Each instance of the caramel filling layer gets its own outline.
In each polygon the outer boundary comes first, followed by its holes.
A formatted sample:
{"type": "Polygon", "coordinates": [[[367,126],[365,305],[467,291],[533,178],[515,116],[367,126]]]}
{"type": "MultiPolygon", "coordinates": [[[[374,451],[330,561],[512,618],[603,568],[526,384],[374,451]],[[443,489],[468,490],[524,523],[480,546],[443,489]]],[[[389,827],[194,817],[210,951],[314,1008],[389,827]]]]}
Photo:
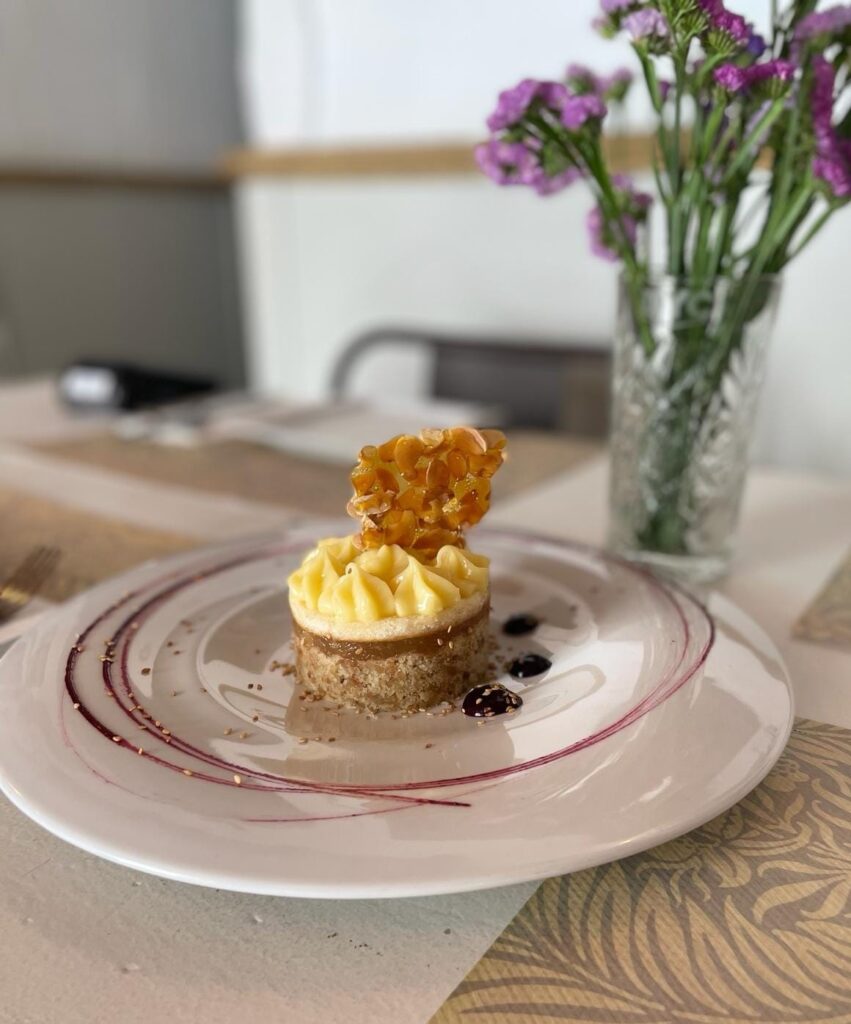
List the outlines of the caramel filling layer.
{"type": "Polygon", "coordinates": [[[490,608],[487,602],[475,614],[461,623],[446,629],[442,629],[398,640],[352,641],[335,639],[304,629],[293,619],[293,635],[297,643],[315,646],[325,653],[350,660],[370,660],[390,658],[409,653],[433,653],[446,651],[449,642],[473,629],[478,623],[489,615],[490,608]]]}

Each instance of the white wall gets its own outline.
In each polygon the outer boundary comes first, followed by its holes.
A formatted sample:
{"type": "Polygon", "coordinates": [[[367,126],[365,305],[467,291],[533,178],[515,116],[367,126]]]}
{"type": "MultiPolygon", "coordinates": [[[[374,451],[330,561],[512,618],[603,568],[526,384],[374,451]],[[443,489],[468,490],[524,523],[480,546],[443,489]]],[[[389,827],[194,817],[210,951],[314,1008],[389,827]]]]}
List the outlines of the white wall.
{"type": "MultiPolygon", "coordinates": [[[[579,188],[547,203],[524,191],[503,193],[478,176],[440,179],[371,179],[348,182],[249,182],[239,188],[238,219],[241,228],[245,301],[252,315],[249,332],[249,360],[256,380],[265,388],[317,399],[326,393],[330,372],[340,348],[358,332],[378,324],[396,323],[476,330],[530,332],[607,343],[616,282],[611,266],[586,254],[582,221],[588,200],[579,188]]],[[[396,389],[402,393],[417,389],[417,381],[401,380],[396,389]]],[[[378,391],[386,373],[372,383],[378,391]]]]}
{"type": "MultiPolygon", "coordinates": [[[[605,40],[590,28],[591,19],[599,12],[599,0],[376,0],[241,0],[242,76],[247,135],[254,145],[272,147],[290,142],[451,137],[474,138],[480,134],[497,92],[525,76],[559,78],[570,61],[583,62],[606,72],[624,64],[639,70],[627,42],[605,40]]],[[[626,114],[632,127],[649,123],[650,107],[641,90],[635,89],[626,114]]],[[[767,22],[770,0],[737,0],[734,7],[759,24],[767,22]]]]}
{"type": "MultiPolygon", "coordinates": [[[[429,0],[428,4],[406,0],[243,0],[241,21],[243,45],[242,73],[247,133],[256,146],[273,146],[288,142],[449,137],[471,138],[480,134],[497,92],[524,76],[559,77],[571,59],[591,63],[609,71],[629,60],[630,52],[624,43],[607,43],[587,28],[596,6],[592,0],[429,0]]],[[[637,121],[646,104],[638,101],[633,119],[637,121]]]]}

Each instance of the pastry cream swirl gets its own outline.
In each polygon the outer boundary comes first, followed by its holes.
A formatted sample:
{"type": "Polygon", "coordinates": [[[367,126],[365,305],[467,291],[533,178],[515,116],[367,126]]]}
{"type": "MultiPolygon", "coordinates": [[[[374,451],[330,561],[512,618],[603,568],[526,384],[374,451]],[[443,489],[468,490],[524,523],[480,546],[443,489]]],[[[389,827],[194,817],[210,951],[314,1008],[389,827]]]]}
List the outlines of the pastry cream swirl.
{"type": "Polygon", "coordinates": [[[305,558],[300,567],[289,576],[288,583],[292,595],[307,608],[337,621],[366,623],[395,616],[434,615],[457,604],[461,599],[486,591],[489,579],[489,559],[449,545],[442,547],[432,561],[424,562],[397,545],[386,545],[361,552],[355,546],[351,537],[323,539],[305,558]]]}

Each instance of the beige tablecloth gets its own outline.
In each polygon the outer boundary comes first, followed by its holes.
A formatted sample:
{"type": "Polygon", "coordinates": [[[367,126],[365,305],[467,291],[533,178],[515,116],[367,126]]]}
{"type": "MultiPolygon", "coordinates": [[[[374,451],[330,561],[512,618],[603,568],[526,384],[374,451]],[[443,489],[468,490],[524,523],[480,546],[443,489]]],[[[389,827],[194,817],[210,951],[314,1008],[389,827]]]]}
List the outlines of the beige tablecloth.
{"type": "MultiPolygon", "coordinates": [[[[436,1021],[529,1022],[548,1019],[602,1022],[851,1020],[834,976],[847,977],[849,872],[845,820],[851,817],[848,732],[804,721],[787,755],[760,790],[704,830],[627,862],[551,882],[434,899],[347,903],[283,900],[195,889],[104,863],[64,844],[0,802],[0,929],[6,938],[0,956],[0,1021],[75,1024],[228,1021],[240,1015],[256,1024],[292,1020],[304,1024],[424,1024],[437,1011],[436,1021]]],[[[266,453],[247,461],[242,446],[230,472],[223,472],[220,457],[168,454],[160,464],[153,452],[91,439],[58,448],[0,450],[0,572],[34,542],[58,541],[67,559],[53,591],[62,594],[160,551],[285,523],[308,510],[312,488],[292,486],[292,464],[277,460],[270,478],[266,453]]],[[[851,666],[845,651],[792,640],[792,626],[847,550],[851,488],[813,478],[755,473],[746,506],[740,561],[724,588],[771,631],[792,668],[800,710],[809,717],[851,728],[851,666]],[[799,529],[804,510],[810,530],[799,529]]],[[[605,519],[605,467],[601,460],[575,462],[572,472],[553,474],[568,461],[553,448],[550,461],[525,453],[539,482],[496,503],[491,520],[599,544],[605,519]]]]}

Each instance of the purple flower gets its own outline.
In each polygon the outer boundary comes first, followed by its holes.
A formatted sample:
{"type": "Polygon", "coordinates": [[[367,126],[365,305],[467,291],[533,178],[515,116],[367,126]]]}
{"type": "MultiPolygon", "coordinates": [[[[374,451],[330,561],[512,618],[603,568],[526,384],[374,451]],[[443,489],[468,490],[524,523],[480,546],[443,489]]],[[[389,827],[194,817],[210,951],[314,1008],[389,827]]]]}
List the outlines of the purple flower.
{"type": "Polygon", "coordinates": [[[610,262],[616,262],[620,257],[614,246],[614,239],[602,211],[599,206],[595,206],[589,212],[586,219],[586,225],[591,251],[596,256],[610,262]]]}
{"type": "Polygon", "coordinates": [[[652,196],[636,189],[630,178],[624,175],[614,175],[611,182],[615,188],[621,212],[618,225],[610,223],[599,206],[595,206],[587,215],[586,222],[590,245],[593,254],[608,261],[617,261],[621,256],[618,247],[619,241],[634,249],[638,239],[638,226],[646,220],[648,211],[653,201],[652,196]]]}
{"type": "Polygon", "coordinates": [[[851,26],[851,4],[839,4],[824,11],[812,13],[801,20],[795,31],[795,41],[802,41],[812,39],[816,37],[832,35],[838,33],[851,26]]]}
{"type": "Polygon", "coordinates": [[[566,86],[560,82],[541,81],[539,85],[538,100],[545,106],[555,111],[560,111],[570,96],[570,92],[566,86]]]}
{"type": "Polygon", "coordinates": [[[608,76],[603,76],[600,81],[604,89],[608,89],[614,86],[627,85],[631,85],[634,79],[633,72],[626,67],[622,67],[617,69],[608,76]]]}
{"type": "Polygon", "coordinates": [[[614,174],[612,178],[612,182],[616,189],[621,193],[620,197],[625,206],[633,213],[639,214],[648,211],[653,201],[653,196],[649,194],[636,189],[632,180],[627,174],[614,174]]]}
{"type": "Polygon", "coordinates": [[[749,48],[754,45],[754,40],[760,38],[755,35],[752,27],[743,16],[727,11],[722,0],[698,0],[698,4],[708,17],[710,28],[714,29],[727,35],[733,43],[743,48],[749,48]]]}
{"type": "Polygon", "coordinates": [[[797,67],[793,62],[782,59],[776,59],[744,67],[729,63],[720,66],[714,72],[714,81],[728,92],[737,93],[756,85],[778,83],[784,84],[791,82],[794,78],[797,67]]]}
{"type": "Polygon", "coordinates": [[[752,32],[746,45],[746,49],[749,54],[755,58],[759,58],[765,51],[767,47],[765,39],[759,33],[752,32]]]}
{"type": "Polygon", "coordinates": [[[607,112],[607,107],[599,97],[595,95],[568,96],[561,110],[561,123],[571,131],[576,131],[580,129],[589,121],[601,121],[607,112]]]}
{"type": "Polygon", "coordinates": [[[613,14],[641,6],[644,0],[601,0],[601,9],[606,14],[613,14]]]}
{"type": "Polygon", "coordinates": [[[628,68],[619,68],[609,75],[600,77],[598,81],[598,93],[604,100],[615,101],[623,101],[634,79],[633,73],[628,68]]]}
{"type": "Polygon", "coordinates": [[[746,69],[733,64],[726,64],[719,67],[714,71],[713,76],[716,83],[727,91],[733,93],[741,91],[745,88],[747,84],[746,69]]]}
{"type": "Polygon", "coordinates": [[[851,141],[840,137],[832,123],[834,97],[835,73],[831,64],[821,54],[813,57],[813,87],[811,95],[811,114],[816,148],[812,167],[814,175],[825,182],[837,198],[851,197],[851,141]]]}
{"type": "Polygon", "coordinates": [[[576,94],[593,94],[604,100],[622,100],[633,80],[633,74],[628,68],[619,68],[610,75],[598,75],[593,69],[581,64],[574,63],[568,66],[565,75],[569,88],[576,94]]]}
{"type": "Polygon", "coordinates": [[[811,96],[811,111],[814,130],[817,141],[823,141],[833,134],[832,122],[835,76],[832,66],[823,56],[819,55],[813,59],[813,86],[811,96]]]}
{"type": "Polygon", "coordinates": [[[490,130],[495,132],[508,128],[522,119],[534,102],[539,101],[545,105],[558,107],[562,98],[566,98],[567,91],[561,83],[540,81],[535,79],[524,79],[515,86],[500,93],[496,109],[486,121],[490,130]]]}
{"type": "Polygon", "coordinates": [[[592,22],[592,27],[605,37],[610,38],[614,37],[620,29],[624,15],[637,11],[646,5],[647,0],[601,0],[602,15],[594,18],[592,22]]]}
{"type": "Polygon", "coordinates": [[[474,153],[477,164],[486,175],[499,184],[504,185],[526,184],[538,168],[538,164],[534,154],[524,144],[492,139],[477,146],[474,153]]]}
{"type": "Polygon", "coordinates": [[[592,69],[584,65],[576,63],[571,63],[566,70],[565,77],[570,88],[576,93],[598,93],[600,78],[592,69]]]}
{"type": "Polygon", "coordinates": [[[529,177],[528,183],[538,195],[549,196],[561,191],[583,177],[582,172],[576,167],[569,167],[562,171],[551,176],[546,174],[539,165],[529,177]]]}
{"type": "Polygon", "coordinates": [[[623,19],[622,25],[629,33],[633,42],[638,43],[651,43],[667,41],[670,37],[670,30],[667,20],[658,10],[651,8],[646,8],[629,14],[623,19]]]}
{"type": "Polygon", "coordinates": [[[500,185],[519,185],[531,187],[538,195],[547,196],[557,193],[582,177],[582,173],[577,167],[568,167],[550,176],[540,165],[538,154],[530,145],[497,139],[492,139],[477,146],[474,153],[478,166],[487,176],[500,185]]]}
{"type": "Polygon", "coordinates": [[[819,156],[814,157],[813,164],[813,172],[816,177],[822,180],[829,186],[831,191],[836,198],[846,198],[851,196],[851,144],[845,142],[840,144],[840,152],[830,158],[819,156]]]}
{"type": "Polygon", "coordinates": [[[748,22],[743,16],[724,11],[717,16],[715,27],[730,36],[733,41],[747,48],[752,44],[753,32],[748,22]]]}

